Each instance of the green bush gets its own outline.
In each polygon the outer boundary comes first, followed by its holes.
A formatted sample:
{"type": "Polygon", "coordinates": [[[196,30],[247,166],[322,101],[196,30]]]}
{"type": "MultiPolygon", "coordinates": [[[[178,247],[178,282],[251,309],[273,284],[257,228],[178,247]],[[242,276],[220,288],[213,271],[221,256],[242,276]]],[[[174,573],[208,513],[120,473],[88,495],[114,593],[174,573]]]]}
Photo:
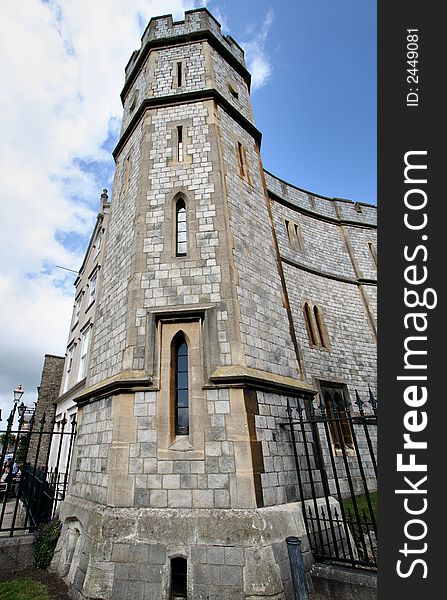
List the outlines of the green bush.
{"type": "Polygon", "coordinates": [[[61,530],[61,523],[57,518],[48,523],[42,524],[37,529],[34,540],[34,567],[38,569],[45,569],[50,565],[61,530]]]}
{"type": "Polygon", "coordinates": [[[49,594],[46,588],[42,583],[26,579],[21,580],[15,580],[8,582],[0,583],[0,598],[3,600],[50,600],[49,594]]]}

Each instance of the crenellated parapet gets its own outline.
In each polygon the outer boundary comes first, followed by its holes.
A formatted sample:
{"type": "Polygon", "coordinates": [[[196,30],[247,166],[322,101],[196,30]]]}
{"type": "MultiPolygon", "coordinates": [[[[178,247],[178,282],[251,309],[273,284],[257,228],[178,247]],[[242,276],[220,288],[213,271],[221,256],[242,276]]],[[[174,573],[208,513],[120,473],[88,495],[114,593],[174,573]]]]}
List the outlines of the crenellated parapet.
{"type": "Polygon", "coordinates": [[[246,68],[243,49],[239,45],[231,36],[227,36],[222,33],[221,25],[207,9],[201,8],[185,12],[185,17],[183,21],[174,21],[172,15],[166,15],[152,18],[143,34],[141,41],[141,48],[133,53],[125,69],[126,83],[141,59],[142,55],[152,46],[157,45],[166,41],[172,42],[175,37],[180,40],[190,41],[211,35],[217,43],[221,44],[224,50],[232,55],[244,70],[246,68]]]}

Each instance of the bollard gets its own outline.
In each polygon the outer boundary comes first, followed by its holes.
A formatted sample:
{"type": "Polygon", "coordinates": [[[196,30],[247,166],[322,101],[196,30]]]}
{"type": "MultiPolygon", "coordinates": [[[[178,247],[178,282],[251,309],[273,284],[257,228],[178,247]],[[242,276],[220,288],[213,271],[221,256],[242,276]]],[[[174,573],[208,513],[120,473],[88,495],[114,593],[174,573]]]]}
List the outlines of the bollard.
{"type": "Polygon", "coordinates": [[[286,538],[287,545],[290,564],[295,598],[297,600],[309,600],[309,596],[301,547],[301,540],[297,537],[292,536],[286,538]]]}

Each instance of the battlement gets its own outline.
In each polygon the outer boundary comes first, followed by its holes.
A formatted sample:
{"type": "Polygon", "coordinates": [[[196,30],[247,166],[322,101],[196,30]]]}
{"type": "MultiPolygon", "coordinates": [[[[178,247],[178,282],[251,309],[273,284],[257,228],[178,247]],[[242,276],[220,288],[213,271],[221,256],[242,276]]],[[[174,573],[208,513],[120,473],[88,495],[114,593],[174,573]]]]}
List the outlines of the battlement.
{"type": "Polygon", "coordinates": [[[185,12],[185,17],[183,21],[174,21],[172,15],[166,15],[154,17],[151,19],[141,39],[141,48],[133,53],[125,69],[126,81],[137,62],[144,47],[150,42],[158,42],[172,38],[178,38],[204,32],[211,32],[238,61],[245,68],[244,51],[231,36],[226,36],[222,34],[221,25],[209,11],[205,8],[201,8],[190,10],[185,12]]]}

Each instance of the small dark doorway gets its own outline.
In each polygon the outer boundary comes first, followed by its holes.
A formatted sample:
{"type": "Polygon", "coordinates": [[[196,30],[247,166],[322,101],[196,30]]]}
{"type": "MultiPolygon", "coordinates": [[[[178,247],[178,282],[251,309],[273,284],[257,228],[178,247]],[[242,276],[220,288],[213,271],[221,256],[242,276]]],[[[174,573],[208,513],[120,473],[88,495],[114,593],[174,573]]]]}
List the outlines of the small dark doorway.
{"type": "Polygon", "coordinates": [[[187,560],[181,557],[171,558],[171,596],[172,600],[187,599],[187,560]]]}

